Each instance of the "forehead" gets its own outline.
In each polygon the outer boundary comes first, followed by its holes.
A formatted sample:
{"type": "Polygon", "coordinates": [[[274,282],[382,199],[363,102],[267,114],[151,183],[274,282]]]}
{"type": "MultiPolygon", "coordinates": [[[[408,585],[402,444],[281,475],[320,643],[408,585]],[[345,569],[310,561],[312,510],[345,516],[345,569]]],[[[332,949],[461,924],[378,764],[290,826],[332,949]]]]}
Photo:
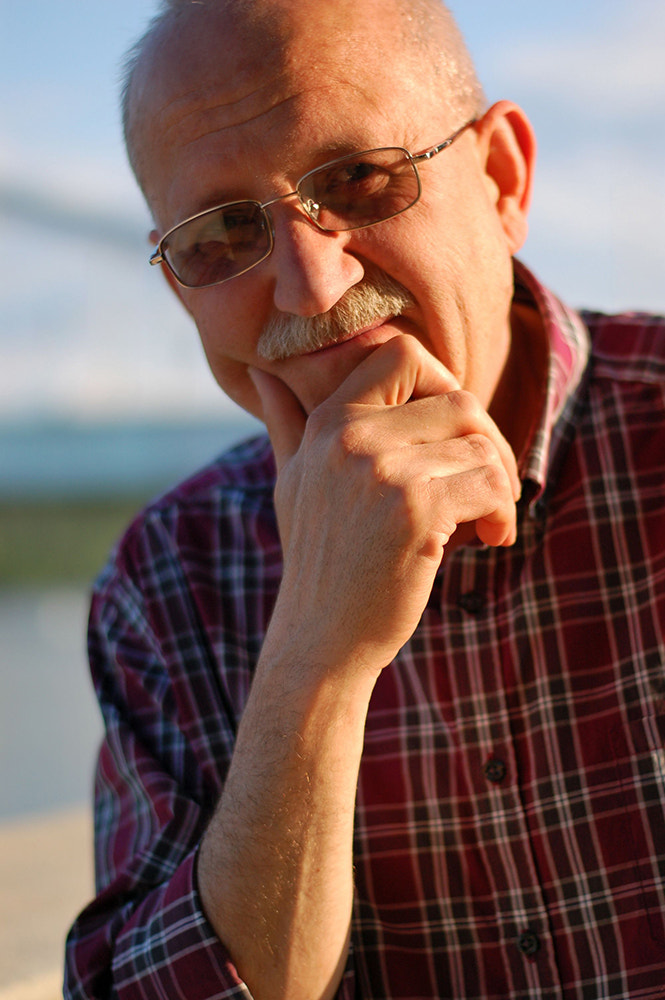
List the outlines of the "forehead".
{"type": "MultiPolygon", "coordinates": [[[[427,126],[441,101],[431,101],[426,68],[401,41],[400,18],[384,6],[379,27],[367,14],[369,5],[361,5],[354,14],[345,0],[338,0],[332,14],[324,1],[320,9],[328,14],[296,24],[274,17],[262,23],[230,23],[215,12],[196,16],[197,7],[157,38],[138,72],[134,95],[139,165],[148,197],[156,210],[169,212],[174,188],[184,180],[195,187],[206,187],[209,169],[232,180],[235,174],[251,181],[247,171],[254,172],[257,182],[272,162],[288,176],[309,169],[318,161],[355,147],[408,142],[427,126]],[[338,16],[348,7],[348,19],[342,30],[338,16]]],[[[197,210],[194,190],[190,205],[171,206],[174,212],[197,210]]]]}

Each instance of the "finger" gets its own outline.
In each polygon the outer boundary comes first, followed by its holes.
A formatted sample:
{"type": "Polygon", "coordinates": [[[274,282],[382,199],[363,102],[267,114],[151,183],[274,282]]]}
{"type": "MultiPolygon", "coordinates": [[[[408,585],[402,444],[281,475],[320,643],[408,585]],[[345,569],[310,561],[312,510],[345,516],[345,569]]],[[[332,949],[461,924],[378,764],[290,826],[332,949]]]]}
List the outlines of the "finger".
{"type": "Polygon", "coordinates": [[[514,502],[520,497],[521,487],[516,460],[512,449],[492,419],[473,395],[462,390],[455,390],[442,395],[412,400],[400,407],[378,406],[371,411],[370,417],[374,430],[367,443],[374,447],[377,441],[383,442],[385,447],[420,447],[426,449],[419,454],[424,460],[436,462],[439,455],[444,463],[449,452],[448,443],[454,446],[455,442],[462,444],[466,463],[466,450],[477,453],[478,459],[474,464],[500,461],[510,481],[514,502]]]}
{"type": "Polygon", "coordinates": [[[494,442],[480,434],[468,436],[434,444],[422,444],[409,451],[408,472],[411,481],[427,480],[440,499],[453,500],[452,512],[456,523],[476,522],[476,530],[479,538],[488,545],[512,545],[516,539],[516,518],[515,493],[511,477],[494,442]]]}
{"type": "Polygon", "coordinates": [[[263,412],[263,416],[271,441],[276,460],[278,473],[299,449],[306,424],[306,416],[297,398],[279,378],[258,369],[249,367],[248,373],[259,395],[263,412]]]}
{"type": "Polygon", "coordinates": [[[459,436],[469,438],[470,443],[479,445],[484,437],[496,450],[510,482],[513,501],[517,502],[521,493],[521,483],[516,459],[513,449],[501,432],[495,422],[472,394],[466,391],[461,390],[446,394],[440,405],[450,411],[447,415],[448,425],[453,427],[459,436]]]}
{"type": "Polygon", "coordinates": [[[517,528],[514,508],[510,517],[495,515],[489,517],[476,519],[476,532],[480,540],[487,545],[495,547],[501,546],[505,547],[512,546],[517,538],[517,528]]]}
{"type": "Polygon", "coordinates": [[[512,545],[516,538],[516,508],[512,498],[508,481],[503,470],[495,466],[484,466],[448,476],[432,480],[429,489],[436,505],[441,511],[443,528],[449,525],[451,519],[457,524],[475,522],[476,532],[480,540],[491,546],[512,545]]]}
{"type": "Polygon", "coordinates": [[[465,472],[495,466],[500,473],[508,491],[512,493],[512,484],[499,449],[491,439],[481,434],[470,434],[439,441],[428,441],[408,447],[408,452],[402,448],[393,450],[385,463],[395,481],[402,481],[441,479],[465,472]]]}
{"type": "Polygon", "coordinates": [[[330,398],[330,402],[345,403],[351,402],[381,406],[402,405],[411,399],[445,394],[461,387],[454,375],[413,337],[408,335],[399,335],[382,344],[357,366],[330,398]]]}
{"type": "Polygon", "coordinates": [[[514,500],[520,499],[521,487],[514,453],[494,422],[471,394],[462,391],[455,376],[414,338],[408,335],[399,335],[381,345],[356,367],[334,394],[328,399],[330,404],[374,405],[379,407],[411,405],[431,397],[443,397],[444,405],[455,404],[459,410],[454,423],[457,433],[461,435],[478,431],[485,433],[494,441],[510,480],[514,500]]]}

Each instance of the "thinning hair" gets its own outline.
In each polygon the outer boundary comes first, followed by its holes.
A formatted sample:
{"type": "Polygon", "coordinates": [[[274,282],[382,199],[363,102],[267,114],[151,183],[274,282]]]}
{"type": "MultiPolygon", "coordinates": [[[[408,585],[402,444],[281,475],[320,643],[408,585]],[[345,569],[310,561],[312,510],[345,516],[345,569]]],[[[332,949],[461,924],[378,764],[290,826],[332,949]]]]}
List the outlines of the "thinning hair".
{"type": "MultiPolygon", "coordinates": [[[[452,13],[443,0],[393,0],[402,20],[402,38],[406,49],[411,48],[423,73],[431,73],[440,83],[443,103],[457,119],[479,117],[485,109],[486,100],[469,51],[452,13]]],[[[143,34],[131,48],[125,58],[122,71],[121,108],[123,134],[130,165],[141,187],[145,190],[140,164],[139,146],[140,110],[133,99],[136,72],[156,36],[193,7],[212,8],[223,5],[229,13],[248,24],[255,23],[264,27],[276,16],[270,7],[270,0],[160,0],[160,7],[143,34]]],[[[285,17],[286,12],[283,8],[280,16],[285,17]]]]}

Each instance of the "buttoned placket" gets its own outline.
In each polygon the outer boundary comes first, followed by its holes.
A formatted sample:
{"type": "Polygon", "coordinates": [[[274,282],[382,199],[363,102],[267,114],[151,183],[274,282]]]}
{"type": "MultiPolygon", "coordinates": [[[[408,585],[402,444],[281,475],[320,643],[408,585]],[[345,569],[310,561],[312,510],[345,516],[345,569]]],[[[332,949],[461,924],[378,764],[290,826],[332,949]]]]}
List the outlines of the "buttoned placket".
{"type": "Polygon", "coordinates": [[[502,908],[500,923],[507,956],[516,977],[515,962],[522,962],[525,986],[533,987],[534,982],[549,996],[559,995],[560,983],[546,902],[531,841],[531,834],[520,791],[520,768],[511,731],[506,675],[519,678],[519,663],[505,663],[506,655],[498,633],[501,596],[496,590],[500,583],[500,569],[522,558],[523,550],[535,544],[541,528],[533,511],[523,511],[520,540],[510,551],[468,546],[452,552],[441,573],[443,624],[456,620],[459,640],[453,659],[464,655],[464,649],[485,651],[470,657],[476,660],[476,686],[478,697],[466,720],[460,720],[462,728],[469,726],[469,748],[473,745],[476,763],[478,796],[488,814],[487,841],[495,840],[507,871],[513,875],[512,883],[506,886],[506,896],[513,908],[502,908]],[[488,650],[492,650],[490,664],[484,663],[488,650]]]}

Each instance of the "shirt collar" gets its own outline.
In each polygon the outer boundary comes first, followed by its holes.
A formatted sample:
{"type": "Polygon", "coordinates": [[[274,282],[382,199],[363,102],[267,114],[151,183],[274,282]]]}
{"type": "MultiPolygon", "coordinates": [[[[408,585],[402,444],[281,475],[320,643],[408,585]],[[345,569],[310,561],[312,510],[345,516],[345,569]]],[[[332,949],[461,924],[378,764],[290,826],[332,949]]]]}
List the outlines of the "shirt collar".
{"type": "Polygon", "coordinates": [[[515,298],[524,304],[529,304],[536,309],[540,317],[548,344],[548,360],[547,377],[541,414],[529,444],[520,462],[520,473],[524,486],[523,500],[528,504],[540,497],[544,490],[556,447],[557,426],[565,410],[572,402],[580,385],[589,358],[590,346],[588,330],[579,315],[565,306],[549,291],[545,288],[523,264],[514,260],[515,298]]]}

